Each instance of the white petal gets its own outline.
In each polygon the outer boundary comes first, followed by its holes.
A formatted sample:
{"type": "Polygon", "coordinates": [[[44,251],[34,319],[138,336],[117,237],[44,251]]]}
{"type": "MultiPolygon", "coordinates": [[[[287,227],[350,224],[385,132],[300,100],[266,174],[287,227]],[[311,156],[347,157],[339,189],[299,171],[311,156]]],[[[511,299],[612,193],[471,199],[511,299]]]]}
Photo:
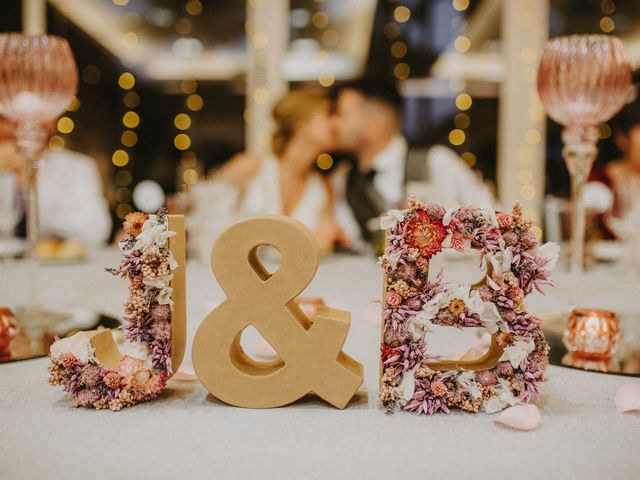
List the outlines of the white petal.
{"type": "Polygon", "coordinates": [[[398,251],[385,254],[386,256],[385,257],[393,269],[395,269],[400,258],[402,254],[402,250],[398,250],[398,251]]]}
{"type": "Polygon", "coordinates": [[[536,256],[541,257],[549,260],[549,262],[545,268],[550,271],[554,269],[558,261],[560,248],[559,245],[553,242],[548,242],[537,248],[533,253],[535,257],[536,256]]]}
{"type": "Polygon", "coordinates": [[[398,222],[404,221],[404,210],[390,210],[387,215],[380,217],[380,227],[384,230],[389,228],[393,228],[398,222]]]}

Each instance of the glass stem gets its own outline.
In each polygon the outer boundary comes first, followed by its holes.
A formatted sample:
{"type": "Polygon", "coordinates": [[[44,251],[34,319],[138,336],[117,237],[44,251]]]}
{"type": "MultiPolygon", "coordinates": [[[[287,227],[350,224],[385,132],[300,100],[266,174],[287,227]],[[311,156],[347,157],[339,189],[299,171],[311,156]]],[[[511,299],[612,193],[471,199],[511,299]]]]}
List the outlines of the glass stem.
{"type": "Polygon", "coordinates": [[[26,220],[27,245],[28,305],[34,306],[38,305],[39,289],[37,284],[38,280],[37,257],[37,247],[39,235],[39,211],[38,188],[38,178],[39,160],[42,154],[47,134],[42,125],[31,123],[19,124],[16,130],[17,147],[19,152],[27,161],[27,184],[26,201],[27,205],[26,220]]]}
{"type": "Polygon", "coordinates": [[[563,130],[562,137],[564,143],[563,156],[571,177],[572,203],[572,217],[571,221],[572,227],[570,249],[570,271],[574,274],[582,274],[584,267],[584,257],[586,214],[583,196],[583,190],[589,176],[593,162],[597,155],[597,147],[598,133],[596,127],[567,127],[563,130]]]}

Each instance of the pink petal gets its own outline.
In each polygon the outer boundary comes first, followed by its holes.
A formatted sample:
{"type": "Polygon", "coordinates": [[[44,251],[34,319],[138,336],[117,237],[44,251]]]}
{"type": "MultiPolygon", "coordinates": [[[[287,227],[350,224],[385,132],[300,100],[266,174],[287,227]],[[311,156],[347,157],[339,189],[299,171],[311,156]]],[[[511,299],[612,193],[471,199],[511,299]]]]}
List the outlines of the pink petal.
{"type": "Polygon", "coordinates": [[[191,365],[182,365],[178,370],[171,378],[172,380],[188,382],[195,381],[197,380],[197,376],[194,369],[191,365]]]}
{"type": "Polygon", "coordinates": [[[539,427],[542,423],[540,413],[538,407],[534,405],[524,404],[510,407],[504,410],[495,421],[495,423],[500,423],[508,427],[518,430],[533,430],[539,427]]]}
{"type": "Polygon", "coordinates": [[[618,412],[625,412],[637,410],[640,411],[640,383],[627,383],[618,388],[616,393],[614,402],[618,412]]]}

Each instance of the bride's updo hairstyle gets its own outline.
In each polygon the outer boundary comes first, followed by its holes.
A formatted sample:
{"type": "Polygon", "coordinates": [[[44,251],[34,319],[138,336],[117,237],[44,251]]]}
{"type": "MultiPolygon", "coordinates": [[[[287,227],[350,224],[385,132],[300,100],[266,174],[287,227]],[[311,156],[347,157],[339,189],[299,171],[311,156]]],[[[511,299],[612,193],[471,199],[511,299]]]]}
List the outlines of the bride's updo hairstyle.
{"type": "Polygon", "coordinates": [[[316,111],[326,108],[328,99],[319,92],[305,89],[298,89],[289,92],[276,102],[273,109],[273,117],[275,125],[275,130],[272,137],[272,151],[278,157],[282,155],[293,135],[298,124],[308,121],[316,111]]]}

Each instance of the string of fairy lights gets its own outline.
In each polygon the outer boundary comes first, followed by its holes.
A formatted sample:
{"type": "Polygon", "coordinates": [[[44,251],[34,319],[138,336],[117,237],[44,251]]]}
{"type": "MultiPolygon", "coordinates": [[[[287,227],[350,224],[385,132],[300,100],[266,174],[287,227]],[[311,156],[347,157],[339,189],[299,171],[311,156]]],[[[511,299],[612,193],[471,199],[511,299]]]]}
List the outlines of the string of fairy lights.
{"type": "MultiPolygon", "coordinates": [[[[323,66],[318,76],[318,83],[323,87],[328,88],[334,85],[336,79],[330,63],[331,57],[330,49],[337,46],[340,41],[340,36],[337,31],[329,27],[331,24],[331,20],[327,11],[323,10],[318,10],[311,15],[311,23],[318,31],[321,47],[315,56],[317,60],[321,62],[323,66]]],[[[318,168],[325,171],[331,169],[334,164],[334,158],[328,153],[325,152],[318,155],[316,162],[318,168]]],[[[314,0],[321,8],[325,0],[314,0]]]]}
{"type": "MultiPolygon", "coordinates": [[[[116,216],[123,219],[132,209],[131,200],[132,196],[131,187],[133,176],[130,169],[133,155],[133,149],[138,142],[138,135],[136,131],[141,122],[140,114],[136,109],[140,104],[140,95],[134,90],[136,79],[132,71],[125,71],[117,78],[118,86],[122,93],[122,103],[125,109],[121,120],[123,128],[118,147],[113,151],[111,159],[113,166],[117,169],[114,175],[114,194],[116,216]]],[[[202,110],[205,100],[197,93],[198,85],[194,79],[185,79],[180,84],[180,90],[184,97],[181,110],[173,119],[174,128],[173,145],[180,153],[180,175],[178,191],[185,194],[186,187],[195,184],[199,179],[199,174],[197,169],[198,159],[194,152],[190,150],[192,142],[189,131],[193,124],[191,113],[202,110]]],[[[181,36],[189,35],[192,29],[191,17],[200,16],[204,10],[200,0],[188,0],[184,5],[184,13],[177,18],[174,24],[175,31],[181,36]]],[[[136,48],[138,44],[138,36],[133,30],[123,34],[122,41],[129,48],[136,48]]],[[[126,6],[130,0],[112,0],[116,6],[126,6]]]]}
{"type": "MultiPolygon", "coordinates": [[[[198,82],[194,79],[183,79],[180,83],[180,91],[182,95],[182,99],[180,111],[173,118],[174,135],[173,140],[173,145],[180,154],[180,166],[178,170],[178,193],[183,198],[187,195],[188,189],[199,181],[201,175],[198,170],[199,160],[196,154],[191,150],[192,142],[190,131],[194,124],[194,113],[200,111],[204,106],[204,99],[198,92],[198,82]]],[[[184,11],[176,21],[174,27],[177,33],[182,37],[191,34],[193,27],[193,18],[203,15],[204,7],[200,0],[188,0],[184,5],[184,11]]]]}

